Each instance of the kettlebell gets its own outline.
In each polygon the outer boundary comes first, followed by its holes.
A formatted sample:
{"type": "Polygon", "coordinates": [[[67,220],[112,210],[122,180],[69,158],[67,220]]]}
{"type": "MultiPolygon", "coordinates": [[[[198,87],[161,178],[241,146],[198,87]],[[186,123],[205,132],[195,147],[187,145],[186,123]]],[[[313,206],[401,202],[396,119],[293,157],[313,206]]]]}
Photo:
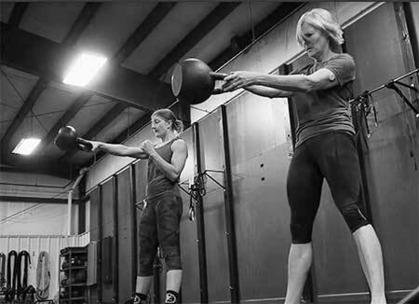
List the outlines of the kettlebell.
{"type": "Polygon", "coordinates": [[[90,150],[93,148],[92,144],[85,140],[85,139],[78,137],[78,135],[75,129],[71,126],[65,126],[61,128],[60,128],[54,142],[57,147],[64,151],[72,151],[77,149],[82,150],[90,150]]]}
{"type": "Polygon", "coordinates": [[[177,97],[180,102],[187,104],[198,104],[208,99],[214,92],[215,84],[215,80],[222,80],[228,75],[223,73],[214,73],[209,66],[199,59],[194,58],[190,58],[182,61],[182,62],[175,65],[171,78],[171,87],[173,94],[177,97]]]}

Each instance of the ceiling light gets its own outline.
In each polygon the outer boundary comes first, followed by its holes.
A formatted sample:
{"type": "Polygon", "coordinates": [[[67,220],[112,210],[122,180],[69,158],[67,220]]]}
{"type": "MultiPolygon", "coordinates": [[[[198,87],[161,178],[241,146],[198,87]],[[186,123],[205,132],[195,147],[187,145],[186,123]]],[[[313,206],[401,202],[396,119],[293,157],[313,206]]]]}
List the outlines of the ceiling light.
{"type": "Polygon", "coordinates": [[[77,58],[63,81],[66,84],[74,85],[79,86],[85,86],[94,76],[99,70],[106,62],[107,58],[99,56],[88,54],[82,54],[77,58]]]}
{"type": "Polygon", "coordinates": [[[39,144],[41,141],[41,139],[35,138],[23,138],[15,148],[12,153],[24,155],[28,155],[32,153],[39,144]]]}

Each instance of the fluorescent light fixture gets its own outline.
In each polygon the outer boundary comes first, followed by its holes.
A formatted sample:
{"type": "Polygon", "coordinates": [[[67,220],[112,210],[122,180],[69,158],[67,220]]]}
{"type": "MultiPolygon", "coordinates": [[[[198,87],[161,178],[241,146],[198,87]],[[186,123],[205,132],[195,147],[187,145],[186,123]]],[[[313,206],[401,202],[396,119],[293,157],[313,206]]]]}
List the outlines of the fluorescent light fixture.
{"type": "Polygon", "coordinates": [[[107,58],[95,55],[89,54],[81,54],[75,61],[73,65],[70,69],[68,73],[63,81],[66,84],[74,85],[79,86],[85,86],[94,76],[106,62],[107,58]]]}
{"type": "Polygon", "coordinates": [[[28,155],[32,153],[39,144],[41,141],[41,139],[35,138],[23,138],[15,148],[12,153],[24,155],[28,155]]]}

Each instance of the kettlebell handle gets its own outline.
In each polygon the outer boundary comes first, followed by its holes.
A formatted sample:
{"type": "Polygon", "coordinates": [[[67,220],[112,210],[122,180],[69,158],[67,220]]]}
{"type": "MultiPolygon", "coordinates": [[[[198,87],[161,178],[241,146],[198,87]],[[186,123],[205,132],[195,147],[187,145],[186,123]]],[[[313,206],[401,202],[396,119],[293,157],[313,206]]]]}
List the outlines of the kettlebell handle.
{"type": "Polygon", "coordinates": [[[77,137],[76,141],[78,145],[81,145],[82,150],[84,150],[91,151],[93,147],[93,145],[91,143],[80,137],[77,137]]]}
{"type": "Polygon", "coordinates": [[[211,77],[215,80],[223,80],[226,76],[227,78],[227,74],[225,73],[221,73],[211,72],[209,73],[211,77]]]}

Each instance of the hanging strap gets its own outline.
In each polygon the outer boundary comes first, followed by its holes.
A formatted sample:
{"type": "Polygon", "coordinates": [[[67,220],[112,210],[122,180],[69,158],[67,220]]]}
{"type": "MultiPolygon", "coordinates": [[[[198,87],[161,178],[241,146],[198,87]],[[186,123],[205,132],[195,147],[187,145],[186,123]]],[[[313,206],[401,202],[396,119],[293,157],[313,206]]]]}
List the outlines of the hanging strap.
{"type": "Polygon", "coordinates": [[[50,275],[49,266],[49,257],[47,252],[43,251],[39,253],[36,275],[36,298],[39,300],[46,300],[49,296],[50,275]]]}
{"type": "Polygon", "coordinates": [[[6,256],[2,251],[0,254],[0,291],[4,286],[4,285],[6,282],[5,276],[6,266],[6,256]]]}
{"type": "Polygon", "coordinates": [[[16,291],[16,287],[17,277],[16,273],[17,267],[17,262],[18,256],[17,251],[13,250],[9,252],[7,262],[7,288],[6,301],[11,301],[14,299],[16,291]],[[13,257],[13,265],[11,261],[13,257]],[[13,266],[13,272],[12,269],[12,264],[13,266]]]}
{"type": "MultiPolygon", "coordinates": [[[[28,295],[30,292],[28,286],[28,270],[30,263],[31,265],[30,254],[26,251],[24,250],[19,253],[17,261],[17,297],[19,301],[24,301],[27,299],[28,295]],[[22,267],[22,261],[23,263],[23,270],[22,267]]],[[[35,289],[32,287],[31,285],[32,289],[35,289]]]]}
{"type": "Polygon", "coordinates": [[[23,290],[27,288],[28,286],[28,268],[31,263],[30,258],[30,256],[28,252],[23,250],[19,253],[17,261],[18,261],[17,274],[17,288],[18,292],[23,290]],[[22,276],[22,259],[24,263],[23,274],[23,279],[22,276]]]}

